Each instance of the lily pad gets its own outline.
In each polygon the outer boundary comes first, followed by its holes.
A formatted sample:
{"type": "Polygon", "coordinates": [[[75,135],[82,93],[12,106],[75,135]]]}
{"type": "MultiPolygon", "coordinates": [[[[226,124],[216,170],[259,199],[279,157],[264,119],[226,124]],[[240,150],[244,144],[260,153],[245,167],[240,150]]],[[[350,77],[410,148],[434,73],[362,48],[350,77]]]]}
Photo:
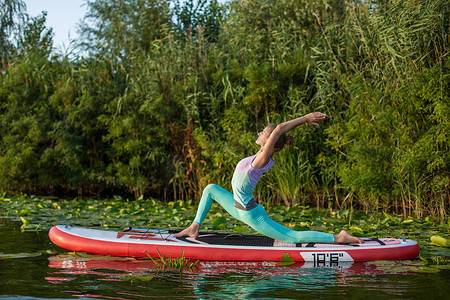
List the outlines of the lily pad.
{"type": "Polygon", "coordinates": [[[0,253],[0,259],[9,259],[24,258],[37,257],[41,255],[41,253],[16,253],[12,254],[0,253]]]}
{"type": "Polygon", "coordinates": [[[429,267],[438,269],[443,270],[450,270],[450,264],[446,264],[448,265],[430,265],[429,267]]]}
{"type": "Polygon", "coordinates": [[[250,229],[246,227],[242,226],[237,226],[233,228],[233,231],[240,234],[248,234],[250,233],[250,229]]]}
{"type": "Polygon", "coordinates": [[[26,225],[30,223],[30,221],[22,217],[19,218],[22,220],[23,225],[26,225]]]}
{"type": "Polygon", "coordinates": [[[383,266],[394,266],[396,263],[392,261],[372,261],[367,263],[370,265],[383,266]]]}
{"type": "Polygon", "coordinates": [[[429,239],[431,239],[431,244],[437,246],[446,247],[450,247],[450,243],[447,239],[440,236],[433,236],[429,239]]]}
{"type": "Polygon", "coordinates": [[[365,233],[363,232],[365,231],[361,228],[356,226],[350,226],[349,229],[355,232],[365,233]]]}
{"type": "Polygon", "coordinates": [[[135,281],[141,281],[145,282],[147,281],[151,281],[154,277],[150,275],[141,275],[131,274],[127,274],[123,276],[122,275],[121,280],[134,282],[135,281]]]}
{"type": "Polygon", "coordinates": [[[412,266],[425,266],[426,262],[425,262],[421,260],[405,260],[400,262],[403,263],[401,264],[412,266]]]}
{"type": "Polygon", "coordinates": [[[225,227],[227,223],[227,219],[223,217],[219,217],[215,219],[214,220],[212,226],[213,229],[215,230],[225,228],[225,227]]]}
{"type": "Polygon", "coordinates": [[[391,221],[395,223],[400,223],[400,219],[389,214],[385,212],[382,213],[386,216],[384,217],[388,218],[391,221]]]}
{"type": "Polygon", "coordinates": [[[429,266],[431,267],[425,266],[421,266],[419,267],[418,268],[418,272],[423,273],[436,273],[440,272],[440,269],[436,268],[429,266]]]}
{"type": "Polygon", "coordinates": [[[294,259],[293,259],[289,253],[284,253],[282,256],[281,261],[281,265],[284,266],[289,266],[295,263],[294,259]]]}

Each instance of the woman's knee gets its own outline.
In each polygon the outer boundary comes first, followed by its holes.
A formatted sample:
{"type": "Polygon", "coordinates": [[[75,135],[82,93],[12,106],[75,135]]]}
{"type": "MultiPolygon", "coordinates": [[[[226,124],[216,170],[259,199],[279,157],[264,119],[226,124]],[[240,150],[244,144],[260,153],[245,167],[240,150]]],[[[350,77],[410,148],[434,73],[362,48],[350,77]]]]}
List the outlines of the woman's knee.
{"type": "Polygon", "coordinates": [[[215,184],[209,184],[204,188],[203,193],[206,194],[214,194],[215,191],[217,191],[219,186],[215,184]]]}
{"type": "Polygon", "coordinates": [[[218,201],[222,199],[227,197],[229,193],[221,187],[216,184],[208,184],[203,191],[203,193],[202,197],[206,197],[211,198],[216,201],[218,201]]]}

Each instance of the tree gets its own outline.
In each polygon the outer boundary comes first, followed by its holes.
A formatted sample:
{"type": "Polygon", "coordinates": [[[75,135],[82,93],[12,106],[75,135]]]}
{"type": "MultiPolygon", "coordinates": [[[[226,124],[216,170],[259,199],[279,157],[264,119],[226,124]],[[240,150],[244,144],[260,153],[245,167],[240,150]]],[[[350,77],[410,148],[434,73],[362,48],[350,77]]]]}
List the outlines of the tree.
{"type": "Polygon", "coordinates": [[[1,76],[0,87],[0,165],[0,186],[7,186],[13,190],[20,187],[26,189],[52,185],[51,180],[58,177],[49,178],[49,175],[56,169],[42,163],[41,158],[46,148],[50,143],[48,133],[51,129],[53,120],[51,108],[48,104],[48,99],[54,90],[51,81],[52,68],[49,59],[49,54],[52,48],[51,30],[47,30],[45,26],[46,13],[30,20],[25,28],[17,50],[15,56],[11,58],[5,71],[6,76],[1,76]]]}
{"type": "Polygon", "coordinates": [[[181,39],[190,38],[198,38],[198,35],[204,35],[208,42],[214,43],[218,41],[221,25],[224,19],[225,13],[225,8],[223,5],[219,4],[217,0],[202,0],[198,1],[194,0],[181,1],[175,1],[174,13],[176,17],[173,22],[174,31],[181,39]]]}
{"type": "Polygon", "coordinates": [[[6,60],[7,60],[13,47],[10,39],[10,35],[14,32],[16,33],[16,36],[20,36],[20,28],[25,19],[25,15],[24,12],[26,8],[25,3],[21,0],[4,0],[0,2],[0,55],[2,58],[2,63],[3,69],[5,66],[6,60]]]}
{"type": "Polygon", "coordinates": [[[169,7],[169,0],[94,0],[87,2],[88,7],[88,11],[80,27],[80,30],[84,39],[83,46],[89,53],[106,55],[111,58],[124,62],[139,51],[147,54],[153,41],[161,37],[164,26],[169,23],[171,17],[169,7]]]}

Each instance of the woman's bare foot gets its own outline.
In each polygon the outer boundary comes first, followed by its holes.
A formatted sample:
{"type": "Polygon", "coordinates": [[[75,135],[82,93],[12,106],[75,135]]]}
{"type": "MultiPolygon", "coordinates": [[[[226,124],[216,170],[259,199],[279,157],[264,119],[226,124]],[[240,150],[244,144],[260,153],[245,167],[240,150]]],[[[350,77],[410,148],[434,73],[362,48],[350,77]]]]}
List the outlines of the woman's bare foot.
{"type": "Polygon", "coordinates": [[[193,222],[189,227],[176,234],[173,235],[173,237],[182,237],[187,236],[195,238],[198,237],[199,233],[200,224],[193,222]]]}
{"type": "Polygon", "coordinates": [[[335,243],[345,244],[358,243],[363,243],[363,242],[360,238],[350,235],[347,231],[343,230],[339,233],[340,234],[335,235],[335,243]]]}

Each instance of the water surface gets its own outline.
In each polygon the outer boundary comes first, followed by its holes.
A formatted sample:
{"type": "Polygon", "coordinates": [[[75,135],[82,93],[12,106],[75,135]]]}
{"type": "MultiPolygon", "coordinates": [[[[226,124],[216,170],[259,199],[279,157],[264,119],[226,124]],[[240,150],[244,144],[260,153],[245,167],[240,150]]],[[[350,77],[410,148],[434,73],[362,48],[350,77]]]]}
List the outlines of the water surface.
{"type": "Polygon", "coordinates": [[[274,299],[361,299],[365,298],[432,299],[446,299],[450,291],[450,270],[446,269],[441,270],[420,266],[420,262],[373,262],[346,264],[330,267],[298,263],[291,266],[283,266],[279,263],[271,262],[254,263],[236,262],[199,262],[196,269],[181,274],[177,271],[159,272],[152,261],[146,260],[86,255],[71,253],[52,244],[47,235],[47,230],[21,231],[21,222],[0,218],[0,299],[13,297],[17,299],[149,299],[153,298],[188,299],[274,299]]]}

